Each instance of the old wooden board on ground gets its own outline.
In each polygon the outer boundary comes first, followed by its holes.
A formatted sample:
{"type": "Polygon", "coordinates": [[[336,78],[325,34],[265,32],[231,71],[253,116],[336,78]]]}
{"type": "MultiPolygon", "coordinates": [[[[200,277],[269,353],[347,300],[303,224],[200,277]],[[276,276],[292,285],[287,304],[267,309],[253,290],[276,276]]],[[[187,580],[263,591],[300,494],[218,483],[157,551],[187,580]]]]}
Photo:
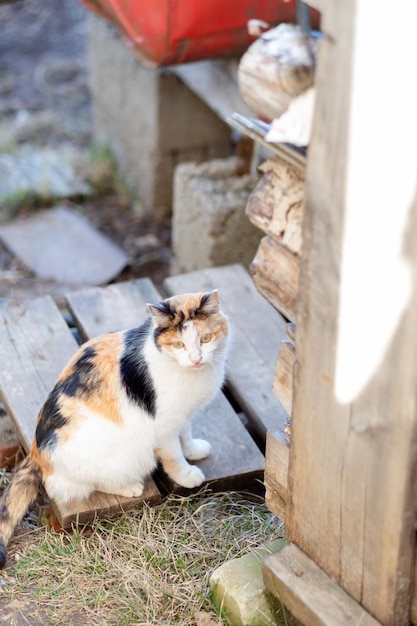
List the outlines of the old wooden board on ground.
{"type": "MultiPolygon", "coordinates": [[[[221,490],[246,486],[255,480],[263,477],[264,458],[224,395],[220,392],[211,403],[194,417],[193,422],[195,435],[206,439],[212,444],[212,450],[208,458],[198,463],[206,475],[206,482],[211,489],[221,490]]],[[[91,337],[142,323],[148,315],[146,302],[159,302],[162,298],[148,278],[135,281],[115,284],[104,288],[85,289],[68,295],[67,300],[75,322],[82,330],[84,337],[91,337]]],[[[175,491],[184,491],[176,487],[175,491]]]]}
{"type": "Polygon", "coordinates": [[[321,569],[312,561],[295,545],[285,547],[280,551],[265,558],[263,565],[263,575],[267,589],[281,601],[301,623],[310,626],[322,626],[327,623],[336,626],[344,626],[348,624],[366,626],[381,626],[378,622],[358,604],[321,569]]]}
{"type": "Polygon", "coordinates": [[[61,371],[78,346],[51,297],[43,297],[21,303],[9,303],[0,306],[0,395],[9,415],[14,422],[21,441],[26,451],[30,448],[34,436],[37,415],[61,371]]]}
{"type": "Polygon", "coordinates": [[[94,226],[82,215],[64,205],[37,212],[23,220],[17,220],[0,226],[0,237],[14,254],[39,277],[53,280],[65,285],[86,285],[103,284],[113,279],[128,264],[128,257],[124,250],[94,228],[94,226]]]}
{"type": "MultiPolygon", "coordinates": [[[[0,368],[0,397],[16,427],[25,450],[29,450],[34,436],[37,415],[64,366],[77,349],[78,345],[58,309],[50,297],[45,297],[22,303],[11,303],[0,306],[0,348],[2,356],[0,368]]],[[[140,498],[126,498],[102,494],[94,494],[92,498],[81,502],[64,505],[52,504],[59,522],[63,527],[67,527],[78,518],[80,522],[91,521],[95,515],[108,516],[125,509],[141,505],[145,501],[154,503],[161,500],[160,492],[150,478],[144,493],[140,498]]]]}
{"type": "Polygon", "coordinates": [[[149,278],[142,279],[109,285],[104,288],[93,287],[77,290],[66,295],[66,299],[69,310],[76,316],[77,327],[83,341],[93,337],[127,328],[132,328],[141,324],[147,316],[146,304],[159,302],[162,298],[149,278]]]}
{"type": "Polygon", "coordinates": [[[222,310],[229,316],[232,328],[232,339],[227,371],[227,384],[233,396],[240,405],[258,434],[264,439],[268,430],[284,430],[287,414],[282,405],[272,392],[272,387],[276,362],[280,343],[285,336],[286,321],[257,291],[250,276],[240,264],[210,268],[168,278],[163,284],[169,294],[219,289],[222,310]]]}

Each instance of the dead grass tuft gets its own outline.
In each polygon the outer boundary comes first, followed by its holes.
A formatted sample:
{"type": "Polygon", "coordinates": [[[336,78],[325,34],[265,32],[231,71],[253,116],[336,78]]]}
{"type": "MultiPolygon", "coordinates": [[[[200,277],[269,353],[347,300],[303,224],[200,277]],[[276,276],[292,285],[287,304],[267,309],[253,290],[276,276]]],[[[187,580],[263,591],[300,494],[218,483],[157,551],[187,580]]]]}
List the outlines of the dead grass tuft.
{"type": "Polygon", "coordinates": [[[48,616],[48,621],[41,623],[66,625],[78,623],[81,615],[85,625],[138,626],[163,624],[189,626],[196,624],[196,617],[201,611],[211,614],[214,624],[228,623],[213,611],[209,589],[209,578],[212,571],[227,560],[242,555],[263,544],[282,535],[283,529],[280,523],[265,507],[262,501],[250,501],[240,494],[230,493],[188,498],[170,497],[162,505],[128,513],[112,521],[97,521],[91,529],[77,529],[70,535],[42,531],[42,535],[21,550],[12,569],[6,573],[2,594],[11,600],[22,598],[22,594],[30,594],[36,605],[38,612],[48,616]]]}

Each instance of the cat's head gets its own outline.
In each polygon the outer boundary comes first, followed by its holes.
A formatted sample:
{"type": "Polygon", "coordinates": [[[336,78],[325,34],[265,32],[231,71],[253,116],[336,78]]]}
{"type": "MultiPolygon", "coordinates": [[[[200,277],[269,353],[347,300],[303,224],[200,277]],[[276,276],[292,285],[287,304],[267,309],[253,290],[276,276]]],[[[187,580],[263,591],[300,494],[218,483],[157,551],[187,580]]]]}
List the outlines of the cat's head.
{"type": "Polygon", "coordinates": [[[197,369],[222,357],[226,346],[229,329],[228,321],[226,317],[220,310],[218,290],[207,293],[196,293],[173,296],[157,304],[148,304],[148,309],[153,318],[155,343],[159,350],[168,353],[183,366],[197,369]]]}

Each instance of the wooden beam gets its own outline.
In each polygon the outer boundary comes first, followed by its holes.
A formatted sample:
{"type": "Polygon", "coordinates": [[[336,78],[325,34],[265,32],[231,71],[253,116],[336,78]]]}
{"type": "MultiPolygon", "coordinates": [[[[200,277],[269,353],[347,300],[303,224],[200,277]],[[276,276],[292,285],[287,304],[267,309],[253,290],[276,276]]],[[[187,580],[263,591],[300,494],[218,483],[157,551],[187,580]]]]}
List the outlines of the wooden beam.
{"type": "Polygon", "coordinates": [[[349,624],[359,626],[380,626],[379,622],[368,613],[344,591],[322,570],[298,548],[294,545],[284,547],[280,552],[268,556],[263,562],[263,573],[265,584],[268,590],[280,600],[293,616],[307,626],[345,626],[349,624]]]}
{"type": "Polygon", "coordinates": [[[284,434],[278,430],[273,432],[268,432],[266,442],[265,467],[265,473],[264,480],[266,492],[265,497],[266,504],[269,510],[275,514],[280,519],[285,520],[286,505],[288,497],[288,475],[289,453],[289,442],[284,434]]]}
{"type": "Polygon", "coordinates": [[[290,417],[292,414],[293,380],[295,360],[295,346],[290,340],[284,339],[281,343],[278,356],[273,386],[273,391],[284,407],[290,417]]]}
{"type": "MultiPolygon", "coordinates": [[[[417,269],[415,165],[397,168],[398,154],[414,153],[410,137],[415,137],[415,97],[411,84],[401,94],[406,106],[386,97],[386,83],[382,74],[373,75],[374,64],[412,71],[412,54],[406,49],[414,22],[409,19],[405,29],[391,33],[389,50],[386,46],[381,23],[371,46],[369,36],[376,31],[367,0],[350,0],[343,3],[325,2],[330,11],[323,24],[331,24],[331,36],[322,40],[316,77],[317,97],[314,127],[307,166],[303,242],[297,321],[297,365],[295,381],[286,530],[289,540],[294,542],[385,626],[401,626],[409,623],[415,556],[417,414],[416,409],[417,365],[417,295],[412,286],[417,269]],[[367,377],[349,398],[353,383],[380,345],[384,345],[367,377]],[[385,327],[379,322],[400,303],[402,307],[385,327]],[[374,346],[360,328],[366,318],[374,346]],[[360,255],[361,264],[349,285],[350,272],[360,255]],[[386,264],[398,247],[398,263],[386,264]],[[346,301],[351,305],[352,317],[344,316],[346,301]],[[391,239],[384,240],[384,230],[391,227],[391,239]],[[343,334],[350,323],[350,343],[343,334]],[[356,357],[346,361],[347,347],[356,357]],[[403,298],[408,279],[408,300],[403,298]]],[[[407,11],[404,1],[395,9],[407,11]]]]}
{"type": "Polygon", "coordinates": [[[233,110],[247,116],[251,114],[249,109],[241,97],[237,81],[237,73],[238,59],[205,60],[170,66],[169,71],[176,75],[224,121],[233,110]]]}

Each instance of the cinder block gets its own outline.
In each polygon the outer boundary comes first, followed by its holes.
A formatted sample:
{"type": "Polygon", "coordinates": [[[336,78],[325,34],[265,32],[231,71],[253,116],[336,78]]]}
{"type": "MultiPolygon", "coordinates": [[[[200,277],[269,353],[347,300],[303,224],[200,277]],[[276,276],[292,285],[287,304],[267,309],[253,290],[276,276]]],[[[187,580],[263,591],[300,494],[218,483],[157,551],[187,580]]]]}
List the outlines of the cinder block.
{"type": "Polygon", "coordinates": [[[139,62],[114,28],[98,17],[91,15],[89,19],[89,56],[90,86],[93,97],[93,120],[95,141],[110,148],[116,159],[122,178],[132,193],[140,199],[146,212],[153,211],[162,214],[170,214],[172,202],[172,180],[175,166],[185,161],[204,161],[212,158],[229,156],[231,147],[231,132],[228,126],[178,78],[167,69],[145,67],[139,62]]]}
{"type": "Polygon", "coordinates": [[[264,585],[262,571],[262,561],[266,556],[283,548],[288,542],[284,539],[278,539],[264,547],[258,549],[242,557],[230,560],[215,570],[211,575],[210,584],[216,604],[224,611],[233,626],[277,626],[281,625],[292,626],[301,626],[280,604],[266,589],[264,585]]]}
{"type": "Polygon", "coordinates": [[[192,271],[208,267],[238,262],[248,267],[253,259],[263,232],[252,225],[245,213],[245,208],[249,197],[260,178],[256,175],[237,175],[241,162],[236,156],[225,159],[217,159],[200,164],[192,163],[183,163],[176,168],[174,176],[174,193],[172,227],[172,242],[174,257],[173,270],[177,272],[192,271]]]}

